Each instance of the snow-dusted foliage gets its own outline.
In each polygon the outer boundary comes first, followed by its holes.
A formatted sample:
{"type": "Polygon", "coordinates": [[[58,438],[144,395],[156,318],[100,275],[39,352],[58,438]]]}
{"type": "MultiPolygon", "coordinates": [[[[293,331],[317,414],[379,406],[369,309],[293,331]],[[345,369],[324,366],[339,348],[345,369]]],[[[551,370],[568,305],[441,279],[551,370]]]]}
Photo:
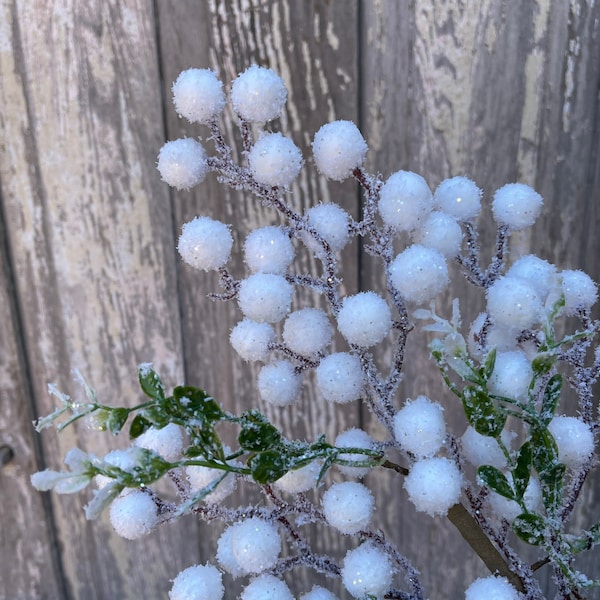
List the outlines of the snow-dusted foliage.
{"type": "MultiPolygon", "coordinates": [[[[353,177],[365,195],[360,220],[333,202],[316,201],[299,213],[291,200],[305,161],[293,139],[275,130],[288,95],[283,81],[273,70],[253,65],[233,80],[229,100],[241,127],[242,153],[233,153],[218,122],[227,98],[215,71],[191,68],[180,75],[172,88],[175,108],[183,118],[208,127],[207,142],[186,138],[167,142],[158,153],[158,169],[165,183],[186,191],[214,175],[224,185],[248,193],[273,214],[271,224],[257,227],[241,240],[231,232],[236,225],[200,215],[183,225],[177,248],[184,262],[195,269],[217,271],[223,291],[212,299],[234,302],[239,316],[229,335],[233,360],[254,363],[256,395],[243,397],[248,409],[236,416],[200,388],[182,385],[169,392],[149,363],[140,366],[138,376],[146,400],[131,408],[102,405],[84,381],[87,402],[75,402],[52,386],[60,407],[36,424],[39,431],[56,421],[59,429],[85,416],[95,428],[117,434],[128,424],[131,446],[100,458],[74,448],[66,455],[67,472],[43,471],[31,477],[36,488],[73,494],[91,483],[96,487],[85,514],[92,519],[108,506],[115,533],[130,540],[150,535],[158,526],[190,513],[205,521],[225,523],[210,563],[191,566],[173,578],[170,600],[218,600],[226,596],[231,579],[241,578],[241,600],[291,600],[296,566],[337,579],[335,591],[360,600],[386,599],[421,600],[428,597],[418,572],[437,565],[412,565],[400,531],[382,532],[378,517],[383,512],[372,471],[385,472],[404,512],[435,525],[448,518],[492,572],[465,586],[466,600],[518,599],[543,600],[535,570],[550,569],[560,598],[580,598],[599,583],[577,571],[573,557],[600,544],[600,525],[591,514],[572,518],[583,487],[597,465],[596,440],[600,424],[593,388],[600,373],[599,322],[590,315],[598,298],[597,285],[582,271],[561,269],[534,254],[509,255],[510,235],[533,225],[543,206],[541,195],[523,183],[508,183],[494,194],[490,209],[498,230],[490,266],[483,267],[476,226],[482,207],[482,190],[466,176],[451,177],[433,187],[419,174],[401,169],[385,177],[368,173],[368,145],[354,122],[337,120],[317,130],[304,158],[333,183],[353,177]],[[285,424],[321,411],[328,401],[340,412],[360,405],[372,413],[369,431],[355,427],[313,439],[295,439],[293,429],[281,431],[261,412],[280,413],[285,424]],[[430,352],[444,387],[433,385],[409,400],[402,386],[402,366],[413,357],[407,342],[414,328],[430,332],[430,352]],[[342,269],[359,246],[380,262],[380,289],[346,291],[342,269]],[[477,299],[475,313],[461,315],[459,303],[446,297],[453,277],[477,299]],[[246,491],[255,485],[263,499],[252,506],[236,506],[234,490],[246,491]],[[348,550],[331,557],[321,545],[337,535],[348,550]],[[316,552],[304,527],[328,528],[316,552]],[[538,548],[538,561],[532,565],[518,555],[525,544],[538,548]],[[166,499],[160,478],[172,483],[173,495],[166,499]]],[[[333,600],[334,594],[326,584],[293,591],[302,600],[333,600]]]]}

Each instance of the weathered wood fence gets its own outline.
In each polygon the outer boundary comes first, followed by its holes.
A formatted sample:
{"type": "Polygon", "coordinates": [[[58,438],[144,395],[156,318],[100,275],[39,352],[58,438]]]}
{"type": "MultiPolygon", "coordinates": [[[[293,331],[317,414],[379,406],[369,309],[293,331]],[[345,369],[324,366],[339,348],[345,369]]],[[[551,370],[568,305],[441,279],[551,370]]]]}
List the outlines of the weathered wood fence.
{"type": "MultiPolygon", "coordinates": [[[[61,434],[34,435],[31,420],[52,410],[48,381],[76,395],[69,371],[78,367],[105,401],[137,401],[136,364],[151,360],[171,385],[184,381],[206,388],[233,411],[250,407],[255,371],[232,354],[226,336],[240,316],[235,305],[209,302],[204,295],[218,288],[216,279],[179,264],[174,244],[180,224],[199,214],[209,214],[233,224],[237,243],[257,224],[273,222],[274,215],[256,206],[252,198],[225,190],[211,177],[193,192],[174,194],[160,181],[154,164],[163,140],[207,132],[179,122],[170,104],[170,85],[182,68],[214,67],[226,83],[253,62],[275,68],[288,84],[289,102],[279,127],[304,149],[308,169],[293,190],[293,202],[300,210],[318,201],[335,200],[357,215],[361,196],[352,184],[327,184],[316,177],[307,146],[320,125],[337,117],[357,121],[370,146],[368,168],[385,176],[400,168],[419,171],[433,187],[450,175],[467,174],[490,194],[505,182],[520,181],[533,185],[546,199],[544,216],[513,245],[514,257],[533,250],[564,268],[581,268],[600,280],[600,4],[591,0],[153,0],[0,0],[0,445],[11,449],[14,457],[0,469],[0,597],[4,599],[145,599],[166,597],[169,581],[181,568],[213,557],[218,529],[188,519],[139,542],[127,542],[114,535],[107,521],[86,523],[81,507],[86,498],[41,494],[30,488],[29,474],[47,466],[57,469],[66,451],[78,444],[101,455],[119,441],[82,428],[61,434]]],[[[466,583],[486,571],[455,530],[442,519],[416,518],[398,479],[385,474],[369,479],[378,496],[378,522],[420,569],[431,599],[460,599],[466,583]]],[[[369,415],[356,408],[341,413],[320,402],[309,389],[298,409],[269,412],[272,417],[307,439],[361,423],[368,428],[369,415]]],[[[446,401],[421,339],[411,347],[401,398],[426,393],[446,401]]],[[[358,247],[343,272],[349,292],[381,285],[367,257],[358,261],[358,247]]],[[[600,484],[590,486],[578,522],[589,524],[600,509],[600,484]]],[[[598,553],[583,560],[581,566],[599,577],[598,553]]],[[[295,591],[309,590],[310,573],[299,572],[295,591]]],[[[228,115],[223,128],[232,136],[236,127],[228,115]]],[[[464,424],[457,413],[452,426],[459,435],[464,424]]],[[[476,310],[474,301],[462,298],[465,312],[476,310]]],[[[459,285],[444,300],[463,292],[459,285]]]]}

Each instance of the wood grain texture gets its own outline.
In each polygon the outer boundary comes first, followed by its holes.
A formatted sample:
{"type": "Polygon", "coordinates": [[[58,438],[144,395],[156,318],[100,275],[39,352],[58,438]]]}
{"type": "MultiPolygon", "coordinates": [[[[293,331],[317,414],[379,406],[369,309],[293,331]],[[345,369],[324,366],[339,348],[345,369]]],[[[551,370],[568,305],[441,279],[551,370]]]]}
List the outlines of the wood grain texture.
{"type": "MultiPolygon", "coordinates": [[[[3,102],[0,138],[10,143],[1,160],[2,199],[16,282],[15,296],[23,315],[23,342],[26,363],[23,375],[31,381],[32,401],[40,415],[50,413],[53,403],[46,391],[47,382],[56,381],[62,389],[74,395],[81,393],[70,380],[70,368],[78,367],[106,402],[137,402],[136,364],[153,359],[166,376],[179,378],[181,346],[175,288],[173,242],[170,229],[163,226],[171,220],[168,198],[154,171],[154,149],[161,143],[161,127],[148,127],[161,121],[153,11],[149,3],[83,2],[3,2],[1,72],[3,102]]],[[[87,523],[81,510],[86,496],[52,498],[68,598],[134,598],[155,596],[168,590],[168,580],[194,556],[195,523],[161,531],[151,542],[126,542],[115,535],[105,521],[87,523]]],[[[48,466],[60,469],[61,458],[73,445],[80,445],[102,456],[112,446],[126,443],[95,434],[83,426],[59,436],[47,432],[41,437],[48,466]]],[[[23,424],[22,435],[29,435],[32,429],[23,424]]],[[[14,521],[18,532],[23,518],[14,521]]]]}
{"type": "Polygon", "coordinates": [[[0,215],[0,321],[3,325],[0,340],[0,445],[4,451],[12,453],[0,467],[0,573],[0,597],[24,600],[30,598],[51,599],[63,596],[61,558],[55,543],[56,535],[48,498],[32,492],[28,474],[44,468],[40,453],[41,439],[37,439],[30,424],[33,417],[29,394],[29,385],[24,373],[24,363],[20,337],[18,308],[15,304],[13,294],[13,277],[8,258],[8,247],[4,225],[0,215]]]}
{"type": "MultiPolygon", "coordinates": [[[[362,129],[371,146],[371,166],[387,176],[399,168],[420,172],[434,189],[443,178],[459,174],[471,177],[484,191],[484,204],[489,206],[494,190],[507,182],[518,181],[533,185],[545,198],[544,213],[532,229],[513,237],[510,261],[532,251],[562,268],[582,268],[597,280],[599,276],[597,241],[590,238],[599,199],[598,184],[598,78],[600,74],[600,50],[598,34],[598,7],[588,2],[509,2],[495,1],[451,3],[417,1],[408,3],[388,1],[366,3],[362,28],[364,44],[362,59],[362,129]]],[[[464,583],[486,572],[454,530],[437,520],[417,519],[398,482],[382,481],[378,487],[399,500],[379,515],[421,572],[430,597],[461,598],[464,583]],[[438,576],[451,571],[452,578],[438,576]]],[[[410,358],[397,402],[423,393],[443,402],[451,431],[460,436],[466,425],[453,396],[444,389],[428,356],[425,335],[415,335],[408,345],[410,358]]],[[[438,302],[438,308],[449,315],[450,300],[458,296],[467,323],[483,308],[483,296],[459,281],[438,302]]],[[[597,500],[599,482],[590,485],[577,521],[591,523],[590,510],[597,500]]],[[[482,243],[491,249],[494,233],[488,207],[480,220],[482,243]]],[[[371,267],[363,273],[363,287],[382,285],[371,267]]],[[[597,557],[592,553],[582,560],[588,572],[597,573],[597,557]]],[[[540,572],[545,588],[551,589],[549,570],[540,572]]]]}
{"type": "MultiPolygon", "coordinates": [[[[100,455],[126,440],[113,440],[81,428],[57,437],[51,432],[33,439],[29,420],[51,411],[45,384],[55,380],[64,391],[79,393],[67,374],[77,366],[105,401],[134,402],[139,398],[134,374],[137,363],[152,360],[169,386],[185,382],[205,388],[234,413],[256,405],[255,381],[259,366],[243,364],[226,341],[241,314],[235,303],[213,303],[205,294],[219,290],[217,278],[180,264],[174,248],[182,224],[197,215],[209,215],[232,225],[235,242],[232,272],[241,279],[245,273],[241,250],[246,234],[256,227],[281,221],[249,196],[223,188],[212,175],[193,192],[171,193],[153,168],[164,139],[200,135],[210,149],[207,130],[178,120],[170,102],[170,85],[182,69],[209,66],[218,72],[227,90],[237,74],[254,62],[277,70],[289,89],[286,112],[268,128],[289,135],[304,153],[306,168],[286,199],[300,212],[321,201],[336,201],[358,217],[361,197],[353,183],[328,183],[317,176],[309,149],[314,132],[325,122],[341,118],[358,122],[370,146],[367,168],[386,177],[399,168],[417,171],[434,187],[447,176],[464,173],[483,187],[488,205],[495,189],[512,180],[531,184],[545,197],[545,211],[535,227],[513,239],[511,260],[532,250],[563,268],[581,268],[600,281],[598,222],[600,195],[600,5],[590,0],[454,0],[444,3],[433,0],[227,0],[85,1],[0,0],[0,255],[0,323],[8,323],[0,337],[0,445],[7,440],[16,449],[15,461],[0,471],[0,598],[165,598],[170,579],[183,567],[213,559],[220,528],[188,521],[136,543],[118,540],[105,519],[87,524],[81,510],[83,497],[42,496],[28,486],[29,473],[47,465],[58,469],[65,451],[78,444],[100,455]]],[[[486,570],[448,522],[415,514],[398,476],[378,472],[367,477],[377,497],[377,522],[421,572],[428,598],[462,598],[466,584],[486,570]]],[[[330,438],[351,425],[374,426],[371,417],[356,406],[337,411],[317,397],[309,376],[301,403],[292,409],[264,408],[270,418],[297,437],[311,439],[323,432],[330,438]]],[[[427,354],[425,336],[412,335],[404,380],[395,402],[424,393],[444,403],[452,432],[460,435],[465,426],[462,413],[443,388],[427,354]]],[[[355,244],[344,251],[344,293],[381,288],[378,265],[355,244]]],[[[475,315],[484,300],[458,284],[439,299],[440,311],[448,312],[452,297],[459,296],[464,315],[475,315]]],[[[597,519],[600,486],[596,477],[573,523],[585,527],[597,519]]],[[[315,545],[341,557],[347,542],[325,532],[308,531],[315,545]]],[[[243,163],[235,117],[227,111],[220,123],[238,161],[243,163]]],[[[302,569],[288,578],[297,595],[321,579],[302,569]]],[[[598,577],[598,552],[580,559],[581,570],[598,577]]],[[[297,270],[314,270],[314,259],[302,253],[297,270]]],[[[297,293],[294,306],[305,307],[314,301],[310,294],[297,293]]],[[[236,598],[241,585],[228,578],[226,598],[236,598]]],[[[484,225],[481,240],[490,247],[494,228],[484,225]]],[[[243,484],[232,503],[246,503],[248,490],[243,484]]],[[[539,576],[550,590],[548,569],[539,576]]]]}

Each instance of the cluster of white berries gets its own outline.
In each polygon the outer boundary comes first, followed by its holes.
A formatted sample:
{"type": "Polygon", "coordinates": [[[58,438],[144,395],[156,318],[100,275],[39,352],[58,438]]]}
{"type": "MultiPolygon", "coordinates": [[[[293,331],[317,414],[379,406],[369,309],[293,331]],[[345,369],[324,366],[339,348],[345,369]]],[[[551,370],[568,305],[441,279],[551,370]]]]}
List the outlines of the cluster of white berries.
{"type": "MultiPolygon", "coordinates": [[[[322,399],[339,405],[363,399],[386,427],[390,438],[380,443],[357,427],[338,434],[334,446],[349,451],[338,455],[338,472],[351,479],[330,484],[307,520],[320,520],[346,536],[361,536],[362,544],[347,552],[338,574],[352,598],[383,598],[393,586],[395,573],[403,564],[369,533],[377,502],[361,479],[369,472],[368,453],[388,446],[400,451],[410,466],[403,485],[415,509],[433,516],[445,515],[460,500],[467,482],[464,460],[477,468],[485,464],[505,473],[509,486],[516,487],[508,467],[514,456],[512,445],[518,435],[507,428],[499,435],[483,435],[469,425],[457,444],[447,429],[442,404],[425,396],[407,400],[399,410],[393,407],[394,378],[379,380],[370,350],[383,342],[397,344],[395,330],[409,331],[409,306],[417,318],[433,318],[429,329],[442,334],[437,346],[445,362],[464,380],[474,382],[470,364],[482,364],[493,350],[495,362],[484,383],[490,396],[522,406],[530,399],[538,349],[553,335],[552,320],[559,316],[585,316],[598,298],[596,284],[582,271],[561,270],[534,255],[522,256],[507,269],[504,255],[483,274],[477,262],[473,226],[481,208],[481,190],[468,177],[449,177],[433,192],[420,174],[399,170],[384,181],[368,175],[363,168],[369,148],[355,124],[346,120],[324,124],[314,135],[311,155],[321,175],[337,182],[354,176],[366,190],[364,221],[355,221],[336,203],[317,204],[301,215],[285,204],[281,194],[294,184],[304,164],[302,153],[290,138],[263,127],[280,116],[287,98],[285,84],[272,70],[253,65],[235,79],[230,90],[230,104],[242,123],[245,165],[234,165],[217,122],[227,100],[222,84],[211,69],[184,70],[173,85],[173,103],[180,116],[209,127],[218,154],[209,157],[201,141],[185,138],[167,142],[158,155],[158,169],[165,183],[184,191],[196,186],[213,170],[225,182],[258,195],[265,205],[276,207],[285,219],[285,225],[259,227],[248,234],[239,252],[248,271],[242,280],[234,280],[227,267],[235,248],[229,225],[202,215],[183,225],[177,248],[183,260],[194,269],[219,271],[227,298],[236,298],[242,317],[230,332],[230,344],[242,360],[261,363],[256,386],[262,401],[281,408],[300,401],[304,378],[311,376],[322,399]],[[457,316],[449,323],[425,308],[449,285],[448,261],[457,259],[470,279],[485,289],[485,311],[474,319],[463,338],[457,316]],[[388,294],[365,291],[341,297],[338,257],[353,236],[370,237],[372,253],[383,258],[388,294]],[[309,251],[321,263],[323,272],[319,277],[291,271],[298,253],[309,251]],[[325,308],[295,306],[295,287],[311,287],[325,308]],[[336,332],[346,347],[331,352],[336,332]],[[382,389],[393,390],[384,400],[382,389]]],[[[217,565],[191,565],[173,580],[170,600],[221,600],[224,596],[223,572],[234,578],[250,576],[241,600],[293,599],[292,593],[277,571],[283,548],[279,522],[258,516],[245,517],[230,524],[218,539],[217,565]]],[[[534,224],[543,204],[541,196],[527,185],[512,182],[496,191],[491,206],[501,246],[508,235],[534,224]]],[[[125,490],[111,503],[110,520],[117,533],[130,540],[150,533],[162,519],[151,489],[125,490]]],[[[574,472],[584,466],[595,451],[595,437],[588,418],[554,415],[547,426],[558,448],[558,460],[574,472]]],[[[146,448],[171,463],[181,459],[184,440],[180,426],[173,424],[144,432],[129,450],[110,453],[103,462],[128,472],[136,466],[136,453],[146,448]]],[[[193,494],[209,489],[202,501],[217,506],[236,489],[238,476],[211,467],[188,465],[179,483],[193,494]]],[[[536,476],[530,478],[520,503],[490,490],[487,504],[495,517],[513,522],[525,508],[533,513],[545,510],[542,488],[536,476]]],[[[321,477],[322,460],[315,460],[285,474],[272,486],[282,501],[314,490],[321,477]]],[[[521,597],[505,578],[489,577],[475,581],[466,591],[466,600],[521,597]]],[[[334,594],[317,585],[300,600],[333,600],[334,594]]],[[[109,485],[110,478],[99,477],[98,487],[109,485]]],[[[232,459],[231,467],[245,466],[232,459]]]]}
{"type": "MultiPolygon", "coordinates": [[[[343,209],[334,203],[316,205],[284,227],[262,227],[248,234],[242,252],[250,274],[240,282],[236,295],[243,318],[230,333],[231,346],[244,360],[265,363],[259,372],[257,386],[262,401],[284,407],[299,400],[306,371],[313,370],[317,390],[325,400],[341,404],[369,397],[372,391],[364,352],[386,340],[405,305],[423,305],[432,301],[449,284],[448,261],[462,254],[465,227],[471,228],[481,209],[481,189],[465,176],[447,179],[432,193],[424,178],[414,172],[398,171],[379,183],[362,170],[369,149],[358,128],[347,120],[322,125],[312,143],[313,159],[321,175],[338,182],[354,175],[366,187],[367,201],[373,203],[371,222],[355,223],[343,209]],[[347,245],[351,235],[365,235],[365,228],[377,228],[391,238],[401,235],[412,241],[385,266],[391,295],[388,299],[370,290],[340,299],[335,286],[316,279],[310,284],[329,301],[330,314],[319,308],[292,309],[297,278],[289,271],[301,244],[326,264],[347,245]],[[327,354],[335,328],[347,342],[348,349],[327,354]]],[[[487,310],[474,320],[466,340],[452,327],[443,340],[447,361],[458,370],[464,354],[482,361],[493,347],[496,351],[495,365],[488,383],[489,394],[525,402],[532,382],[534,353],[519,343],[521,331],[545,327],[560,298],[562,314],[569,316],[588,310],[597,300],[596,284],[581,271],[561,271],[533,254],[518,259],[505,274],[498,271],[486,285],[480,272],[481,285],[486,287],[487,310]]],[[[387,423],[396,444],[413,462],[403,485],[416,508],[431,515],[443,515],[460,500],[465,481],[461,468],[447,452],[447,434],[442,405],[423,396],[408,401],[387,423]]],[[[247,149],[247,174],[264,187],[263,194],[292,185],[304,162],[299,148],[282,134],[261,132],[247,149]]],[[[281,114],[287,95],[282,80],[270,70],[252,66],[235,80],[230,91],[233,110],[245,121],[263,125],[281,114]]],[[[233,247],[228,226],[203,216],[185,225],[178,245],[183,260],[193,267],[206,270],[225,267],[233,247]]],[[[372,494],[363,484],[351,481],[333,484],[322,496],[323,514],[330,525],[345,534],[355,534],[368,526],[375,506],[372,494]]],[[[225,105],[222,87],[211,71],[192,70],[182,73],[173,88],[176,110],[191,121],[210,123],[225,105]]],[[[391,584],[388,557],[365,543],[347,555],[342,575],[345,587],[355,598],[368,593],[379,598],[391,584]]],[[[542,197],[526,184],[514,183],[500,188],[493,197],[492,214],[504,236],[532,225],[541,211],[542,197]]],[[[214,168],[196,141],[180,140],[166,144],[159,156],[159,170],[167,183],[187,190],[214,168]]],[[[572,470],[581,466],[594,451],[594,436],[589,425],[577,417],[555,416],[549,428],[558,445],[560,460],[572,470]]],[[[469,426],[461,439],[462,455],[475,466],[486,464],[504,470],[513,435],[507,430],[502,433],[503,452],[496,438],[479,434],[469,426]]],[[[317,461],[282,477],[276,487],[293,495],[313,488],[321,466],[317,461]]],[[[467,599],[515,591],[505,580],[490,578],[476,581],[467,592],[467,599]]],[[[338,435],[336,446],[371,449],[377,446],[365,431],[354,429],[338,435]]],[[[510,521],[522,511],[517,503],[492,492],[489,501],[496,514],[510,521]]],[[[542,502],[539,482],[532,477],[523,499],[529,510],[538,510],[542,502]]],[[[231,573],[252,572],[231,558],[228,542],[220,542],[221,565],[231,573]]],[[[344,474],[361,478],[369,470],[363,467],[339,466],[344,474]]],[[[349,461],[361,459],[356,453],[345,456],[349,461]]]]}

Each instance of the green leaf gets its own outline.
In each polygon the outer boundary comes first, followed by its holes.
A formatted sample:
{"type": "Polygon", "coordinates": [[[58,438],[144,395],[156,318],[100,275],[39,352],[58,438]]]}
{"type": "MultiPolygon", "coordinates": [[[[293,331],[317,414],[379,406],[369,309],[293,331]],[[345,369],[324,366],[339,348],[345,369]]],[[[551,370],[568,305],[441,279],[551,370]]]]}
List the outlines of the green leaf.
{"type": "Polygon", "coordinates": [[[533,359],[532,364],[532,368],[535,379],[546,374],[550,371],[556,362],[557,358],[555,354],[549,353],[540,353],[533,359]]]}
{"type": "Polygon", "coordinates": [[[491,437],[498,437],[503,430],[506,420],[506,416],[498,411],[492,399],[486,391],[474,386],[468,386],[463,390],[462,397],[463,408],[466,416],[469,423],[479,434],[491,437]]]}
{"type": "Polygon", "coordinates": [[[545,520],[541,516],[534,513],[524,513],[516,517],[512,524],[513,529],[515,532],[522,540],[531,545],[540,545],[544,543],[546,526],[545,520]]]}
{"type": "Polygon", "coordinates": [[[263,452],[281,444],[282,436],[280,432],[259,412],[254,410],[243,412],[241,419],[242,427],[238,437],[238,442],[244,450],[256,452],[263,452]]]}
{"type": "Polygon", "coordinates": [[[486,383],[489,379],[494,369],[497,353],[495,346],[487,355],[483,366],[482,373],[482,377],[486,383]]]}
{"type": "Polygon", "coordinates": [[[334,464],[335,458],[335,454],[331,454],[330,456],[327,456],[323,463],[316,482],[317,487],[320,485],[322,480],[325,476],[330,467],[334,464]]]}
{"type": "Polygon", "coordinates": [[[532,449],[532,464],[540,476],[543,477],[545,472],[551,469],[558,461],[558,449],[555,441],[553,437],[547,429],[535,428],[532,432],[530,444],[532,449]]]}
{"type": "Polygon", "coordinates": [[[560,398],[562,386],[562,375],[556,374],[551,377],[546,386],[544,393],[540,415],[543,424],[546,426],[553,418],[560,398]]]}
{"type": "Polygon", "coordinates": [[[171,468],[171,464],[153,451],[143,448],[139,448],[137,454],[138,464],[130,470],[125,471],[117,467],[111,467],[106,470],[106,474],[112,477],[116,477],[127,487],[139,487],[142,485],[148,485],[158,480],[171,468]]]}
{"type": "Polygon", "coordinates": [[[596,524],[589,530],[592,545],[596,545],[600,544],[600,522],[596,524]]]}
{"type": "Polygon", "coordinates": [[[224,453],[222,443],[219,436],[212,425],[207,424],[201,428],[192,428],[190,429],[192,445],[201,448],[201,454],[208,459],[213,459],[224,460],[224,453]]]}
{"type": "Polygon", "coordinates": [[[191,445],[186,448],[182,453],[184,457],[189,458],[195,458],[199,456],[200,456],[204,457],[204,453],[202,448],[198,446],[191,445]]]}
{"type": "Polygon", "coordinates": [[[120,432],[123,427],[129,416],[130,412],[127,408],[111,408],[106,422],[107,427],[112,434],[116,435],[120,432]]]}
{"type": "Polygon", "coordinates": [[[532,460],[532,452],[530,443],[526,442],[521,447],[517,456],[516,465],[515,469],[512,472],[513,483],[517,500],[522,500],[530,480],[530,476],[532,460]]]}
{"type": "Polygon", "coordinates": [[[147,419],[142,415],[138,413],[133,420],[130,426],[129,435],[131,439],[135,439],[147,431],[152,426],[152,422],[147,419]]]}
{"type": "Polygon", "coordinates": [[[540,477],[543,501],[547,512],[550,515],[554,514],[562,505],[563,495],[564,479],[566,471],[566,466],[560,463],[556,463],[551,468],[546,470],[540,477]]]}
{"type": "Polygon", "coordinates": [[[277,450],[267,450],[252,457],[249,461],[249,465],[253,479],[260,484],[266,484],[275,482],[288,472],[288,463],[284,454],[277,450]]]}
{"type": "Polygon", "coordinates": [[[152,368],[150,364],[144,364],[139,366],[138,373],[140,385],[144,393],[151,398],[155,400],[164,400],[164,387],[158,375],[152,368]]]}
{"type": "Polygon", "coordinates": [[[479,467],[477,471],[478,477],[483,484],[502,496],[511,500],[515,500],[515,494],[505,475],[497,468],[490,465],[484,465],[479,467]]]}
{"type": "Polygon", "coordinates": [[[204,390],[191,386],[176,386],[173,391],[173,398],[175,401],[173,409],[184,418],[191,416],[195,418],[201,418],[210,422],[215,422],[223,419],[224,413],[216,401],[208,394],[204,390]]]}

